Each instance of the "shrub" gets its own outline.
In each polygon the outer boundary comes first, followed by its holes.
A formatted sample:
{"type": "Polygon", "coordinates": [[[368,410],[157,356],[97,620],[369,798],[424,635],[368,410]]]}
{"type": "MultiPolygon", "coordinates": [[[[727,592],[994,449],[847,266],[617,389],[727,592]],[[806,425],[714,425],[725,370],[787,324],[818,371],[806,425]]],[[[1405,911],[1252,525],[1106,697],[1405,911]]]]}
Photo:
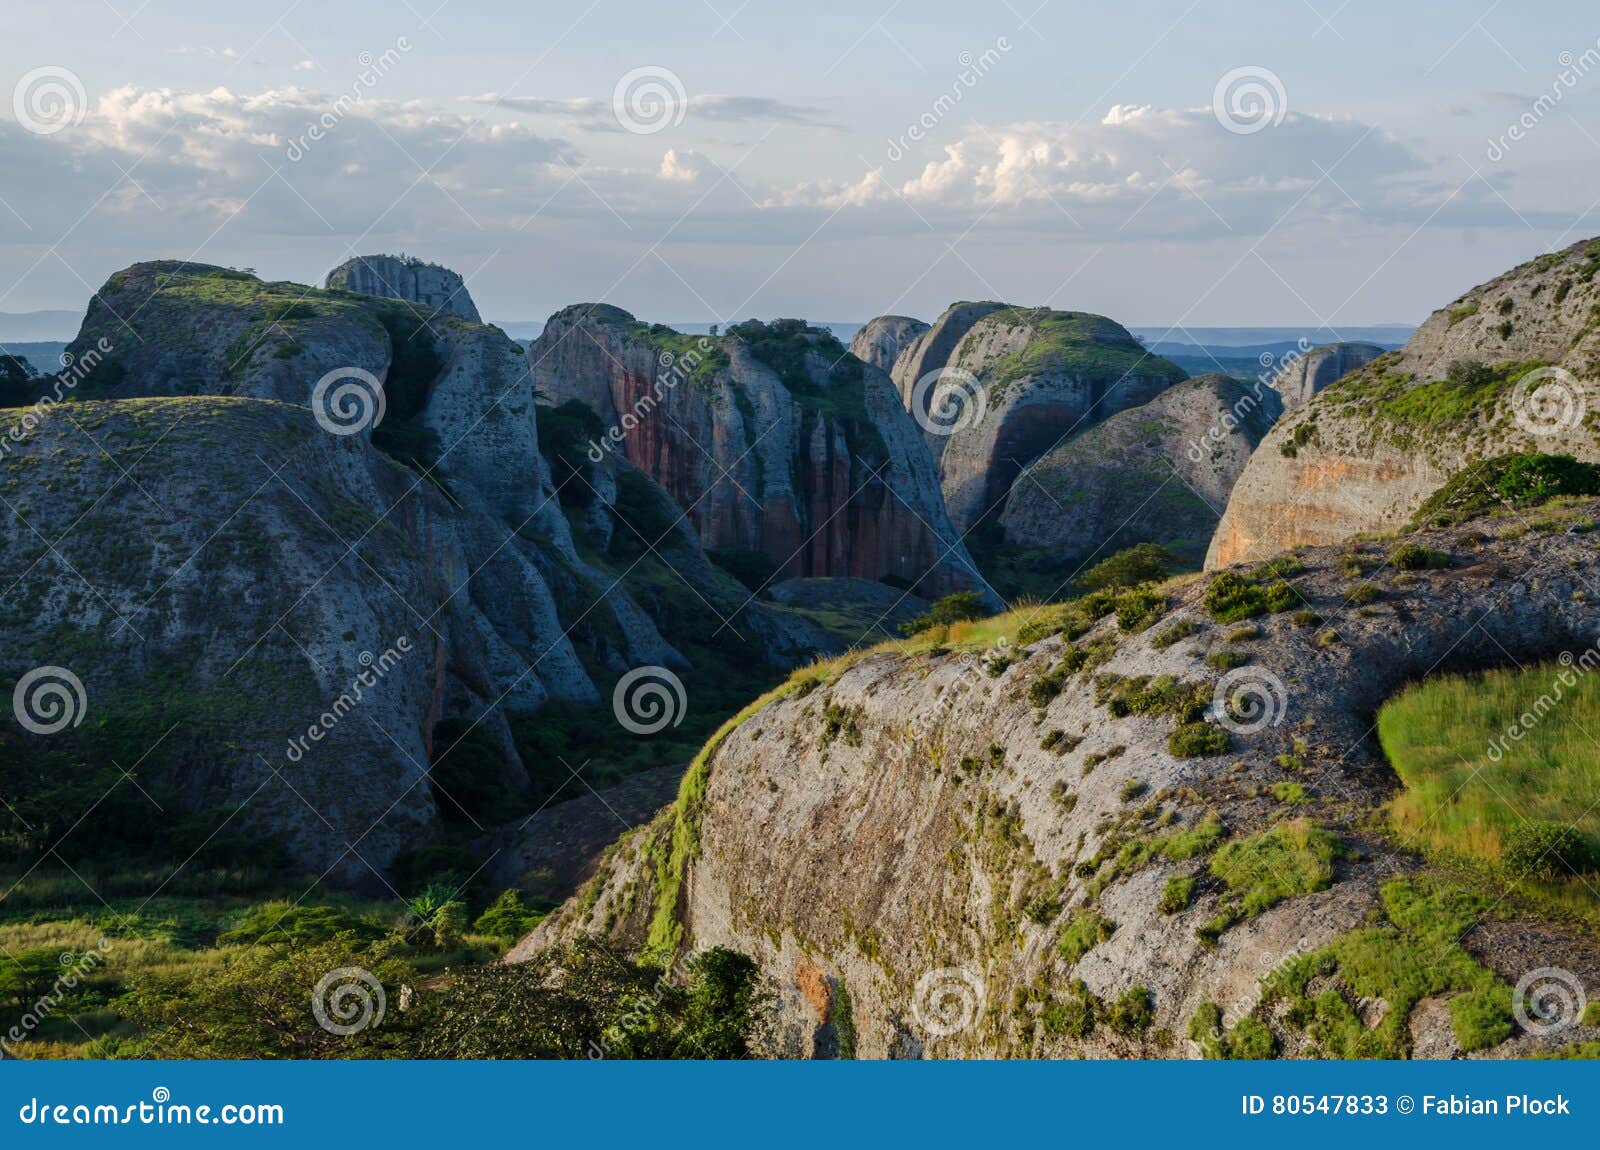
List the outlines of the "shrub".
{"type": "Polygon", "coordinates": [[[1124,632],[1133,633],[1145,630],[1160,618],[1166,607],[1166,599],[1154,591],[1139,589],[1122,593],[1116,599],[1114,611],[1119,628],[1124,632]]]}
{"type": "Polygon", "coordinates": [[[1226,671],[1242,665],[1248,661],[1248,657],[1242,653],[1228,648],[1219,648],[1211,651],[1207,654],[1205,660],[1208,666],[1220,671],[1226,671]]]}
{"type": "Polygon", "coordinates": [[[1281,802],[1290,805],[1299,805],[1309,802],[1309,795],[1305,787],[1298,782],[1286,781],[1280,781],[1272,784],[1270,788],[1271,793],[1281,802]]]}
{"type": "Polygon", "coordinates": [[[1069,966],[1074,965],[1098,944],[1110,938],[1116,928],[1116,924],[1089,908],[1080,908],[1073,913],[1063,926],[1058,939],[1057,951],[1069,966]]]}
{"type": "Polygon", "coordinates": [[[1303,609],[1294,612],[1290,617],[1292,623],[1296,626],[1302,628],[1309,628],[1318,626],[1324,621],[1322,616],[1317,612],[1307,609],[1303,609]]]}
{"type": "Polygon", "coordinates": [[[1501,863],[1512,878],[1553,881],[1574,872],[1581,873],[1594,869],[1596,859],[1591,847],[1574,827],[1544,820],[1530,820],[1517,825],[1504,836],[1501,863]]]}
{"type": "Polygon", "coordinates": [[[1452,1021],[1452,1029],[1462,1050],[1468,1053],[1493,1047],[1510,1037],[1514,1029],[1510,988],[1503,986],[1495,986],[1462,993],[1451,999],[1449,1004],[1452,1021]]]}
{"type": "Polygon", "coordinates": [[[1186,618],[1175,622],[1155,634],[1151,639],[1152,645],[1158,649],[1167,649],[1179,641],[1196,633],[1199,629],[1197,624],[1192,620],[1186,618]]]}
{"type": "Polygon", "coordinates": [[[1191,903],[1197,880],[1189,876],[1173,876],[1166,882],[1159,905],[1161,912],[1167,914],[1175,914],[1187,909],[1191,903]]]}
{"type": "Polygon", "coordinates": [[[1208,613],[1219,622],[1233,622],[1263,614],[1266,610],[1264,598],[1259,587],[1237,573],[1225,571],[1215,577],[1205,593],[1203,604],[1208,613]]]}
{"type": "Polygon", "coordinates": [[[1183,723],[1169,736],[1168,747],[1170,753],[1179,758],[1211,757],[1225,754],[1231,746],[1231,738],[1225,729],[1203,721],[1183,723]]]}
{"type": "Polygon", "coordinates": [[[1260,834],[1224,844],[1211,859],[1210,872],[1227,885],[1238,912],[1247,917],[1262,913],[1287,897],[1325,889],[1332,883],[1333,864],[1342,852],[1338,837],[1303,818],[1281,823],[1260,834]]]}
{"type": "Polygon", "coordinates": [[[475,921],[473,928],[476,933],[503,940],[514,940],[522,937],[534,928],[543,917],[542,913],[525,906],[521,892],[515,889],[507,889],[475,921]]]}
{"type": "Polygon", "coordinates": [[[1226,640],[1230,643],[1237,643],[1258,640],[1262,634],[1262,630],[1257,626],[1253,624],[1234,629],[1227,633],[1226,640]]]}
{"type": "Polygon", "coordinates": [[[376,929],[338,908],[329,906],[301,906],[277,900],[251,909],[236,926],[218,935],[219,944],[263,944],[268,946],[297,948],[321,944],[339,936],[348,934],[371,939],[380,934],[376,929]]]}
{"type": "Polygon", "coordinates": [[[1131,1038],[1142,1034],[1153,1023],[1155,1004],[1154,995],[1147,987],[1134,986],[1120,996],[1107,1012],[1107,1023],[1115,1034],[1131,1038]]]}
{"type": "Polygon", "coordinates": [[[1064,999],[1051,1001],[1041,1012],[1040,1021],[1047,1035],[1054,1037],[1086,1038],[1093,1032],[1095,1021],[1095,1003],[1093,998],[1079,982],[1071,994],[1064,999]]]}
{"type": "Polygon", "coordinates": [[[1143,543],[1116,553],[1092,567],[1076,580],[1079,586],[1091,591],[1132,587],[1165,579],[1176,564],[1176,559],[1166,547],[1152,543],[1143,543]]]}
{"type": "Polygon", "coordinates": [[[1269,1060],[1276,1054],[1276,1041],[1269,1027],[1258,1019],[1247,1017],[1240,1020],[1226,1036],[1226,1055],[1229,1059],[1242,1060],[1269,1060]]]}
{"type": "Polygon", "coordinates": [[[1369,605],[1377,601],[1381,596],[1381,591],[1377,586],[1371,583],[1363,583],[1357,585],[1349,590],[1345,597],[1348,604],[1359,607],[1369,605]]]}
{"type": "Polygon", "coordinates": [[[1129,802],[1145,794],[1148,789],[1148,785],[1139,780],[1130,779],[1125,781],[1121,788],[1119,794],[1122,802],[1129,802]]]}
{"type": "Polygon", "coordinates": [[[1400,571],[1415,571],[1448,567],[1450,562],[1448,555],[1427,548],[1415,543],[1405,543],[1395,548],[1389,555],[1389,564],[1400,571]]]}

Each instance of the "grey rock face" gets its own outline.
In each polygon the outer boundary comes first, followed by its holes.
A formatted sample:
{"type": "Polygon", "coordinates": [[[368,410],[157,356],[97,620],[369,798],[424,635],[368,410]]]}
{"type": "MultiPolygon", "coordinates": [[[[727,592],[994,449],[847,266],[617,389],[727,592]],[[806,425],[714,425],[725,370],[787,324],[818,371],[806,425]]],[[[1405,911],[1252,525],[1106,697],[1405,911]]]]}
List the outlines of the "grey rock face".
{"type": "Polygon", "coordinates": [[[1313,348],[1283,368],[1272,381],[1271,386],[1281,397],[1284,410],[1289,410],[1305,402],[1339,379],[1382,355],[1384,349],[1372,344],[1345,342],[1313,348]]]}
{"type": "MultiPolygon", "coordinates": [[[[1274,1031],[1281,1057],[1315,1056],[1305,1032],[1261,1000],[1262,976],[1366,923],[1383,881],[1417,872],[1418,858],[1363,828],[1393,796],[1392,774],[1369,732],[1375,708],[1403,685],[1435,670],[1527,662],[1593,643],[1594,623],[1584,592],[1595,544],[1581,534],[1482,540],[1480,523],[1456,531],[1422,533],[1416,542],[1458,556],[1456,566],[1399,583],[1384,575],[1381,599],[1362,613],[1343,608],[1351,579],[1340,568],[1348,547],[1308,549],[1293,584],[1342,640],[1323,644],[1286,613],[1262,617],[1247,672],[1270,692],[1283,721],[1234,732],[1230,750],[1212,757],[1176,758],[1167,742],[1173,721],[1139,714],[1116,716],[1096,699],[1095,675],[1172,676],[1211,695],[1223,676],[1205,660],[1236,625],[1214,623],[1201,606],[1206,580],[1167,585],[1168,614],[1144,634],[1123,635],[1109,618],[1079,642],[1108,641],[1116,650],[1100,671],[1067,676],[1062,690],[1040,705],[1029,689],[1062,663],[1061,636],[979,652],[868,653],[813,689],[776,697],[746,719],[712,754],[703,803],[667,809],[651,826],[623,840],[594,881],[513,950],[513,961],[578,932],[610,933],[622,946],[642,942],[653,919],[681,924],[684,952],[726,944],[758,959],[779,1001],[776,1054],[804,1057],[822,1053],[818,983],[848,989],[862,1057],[1196,1057],[1186,1029],[1202,1001],[1221,1004],[1228,1022],[1252,1015],[1274,1031]],[[1325,890],[1291,897],[1228,928],[1209,946],[1196,932],[1218,913],[1222,897],[1202,858],[1118,862],[1123,848],[1215,816],[1230,840],[1255,834],[1286,817],[1269,788],[1286,780],[1308,788],[1312,801],[1295,809],[1340,835],[1350,849],[1325,890]],[[1155,1017],[1147,1030],[1122,1033],[1102,1023],[1076,1034],[1043,1018],[1079,980],[1103,1007],[1138,986],[1151,991],[1155,1017]],[[679,816],[692,817],[696,844],[674,907],[655,906],[658,861],[665,857],[679,816]],[[1115,927],[1079,957],[1062,955],[1057,943],[1068,920],[1090,909],[1115,927]],[[1169,878],[1196,879],[1193,904],[1170,913],[1161,907],[1169,878]],[[1184,640],[1161,646],[1155,638],[1178,622],[1193,629],[1184,640]],[[851,737],[830,736],[825,714],[847,719],[851,737]]],[[[1582,928],[1536,928],[1519,919],[1473,935],[1472,952],[1504,979],[1545,964],[1600,975],[1582,928]]],[[[1575,1039],[1570,1031],[1535,1040],[1520,1035],[1486,1053],[1506,1058],[1575,1039]]],[[[1425,1003],[1414,1018],[1419,1050],[1434,1050],[1425,1003]]],[[[1383,549],[1353,544],[1375,567],[1383,549]]]]}
{"type": "Polygon", "coordinates": [[[851,341],[849,349],[853,355],[887,373],[891,373],[899,356],[915,339],[930,327],[927,323],[911,317],[888,315],[876,317],[859,329],[851,341]]]}
{"type": "Polygon", "coordinates": [[[1087,563],[1139,542],[1162,543],[1188,563],[1200,563],[1236,479],[1278,414],[1280,403],[1276,391],[1214,374],[1176,384],[1143,405],[1118,412],[1030,465],[1014,484],[1001,519],[1007,541],[1024,547],[1048,549],[1066,564],[1087,563]]]}
{"type": "Polygon", "coordinates": [[[410,257],[375,255],[352,258],[330,272],[323,285],[329,290],[345,290],[373,296],[403,300],[419,305],[431,313],[451,315],[476,323],[481,323],[481,317],[460,275],[446,268],[410,257]]]}

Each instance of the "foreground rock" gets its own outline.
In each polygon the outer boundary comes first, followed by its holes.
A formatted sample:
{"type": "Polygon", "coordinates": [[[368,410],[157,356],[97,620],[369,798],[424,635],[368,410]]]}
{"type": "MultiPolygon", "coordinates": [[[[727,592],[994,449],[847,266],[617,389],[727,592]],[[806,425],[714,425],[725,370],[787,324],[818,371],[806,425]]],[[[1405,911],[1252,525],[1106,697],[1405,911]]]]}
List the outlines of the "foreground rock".
{"type": "Polygon", "coordinates": [[[1405,524],[1421,503],[1469,460],[1525,450],[1600,459],[1592,418],[1600,369],[1600,329],[1592,319],[1600,298],[1600,241],[1588,241],[1522,265],[1435,312],[1400,351],[1381,356],[1300,405],[1270,433],[1240,477],[1208,553],[1210,568],[1267,556],[1300,544],[1332,543],[1365,532],[1391,531],[1405,524]]]}
{"type": "MultiPolygon", "coordinates": [[[[1385,881],[1417,875],[1418,861],[1370,833],[1395,784],[1370,731],[1375,708],[1398,687],[1423,675],[1541,659],[1591,644],[1594,625],[1583,588],[1596,555],[1592,535],[1491,533],[1476,525],[1415,540],[1455,559],[1447,569],[1375,576],[1377,602],[1349,610],[1356,566],[1378,571],[1385,555],[1372,544],[1302,551],[1303,573],[1284,567],[1301,602],[1327,618],[1315,628],[1288,611],[1255,619],[1260,637],[1245,642],[1201,608],[1205,579],[1169,586],[1165,616],[1141,634],[1121,634],[1109,618],[1077,641],[1028,635],[989,651],[876,652],[791,686],[728,731],[657,822],[621,842],[592,884],[518,946],[514,961],[583,931],[668,952],[727,944],[757,956],[779,996],[782,1025],[774,1052],[805,1057],[834,1048],[839,1010],[849,1010],[860,1057],[1167,1057],[1199,1054],[1190,1033],[1215,1044],[1206,1004],[1218,1003],[1229,1041],[1252,1039],[1257,1055],[1316,1056],[1323,1049],[1279,1000],[1264,1003],[1261,978],[1369,923],[1385,881]],[[1146,701],[1114,712],[1109,700],[1154,684],[1137,676],[1173,676],[1169,686],[1208,700],[1250,690],[1261,708],[1199,757],[1180,757],[1174,719],[1146,701]],[[1323,836],[1327,870],[1269,898],[1280,863],[1224,881],[1207,858],[1243,857],[1273,834],[1323,836]],[[1207,657],[1230,642],[1247,661],[1224,686],[1207,657]],[[1064,659],[1073,648],[1107,660],[1073,674],[1064,659]]],[[[1532,967],[1560,966],[1595,988],[1600,972],[1591,944],[1570,928],[1501,921],[1492,913],[1452,960],[1458,970],[1488,969],[1505,991],[1532,967]]],[[[1430,1005],[1419,1003],[1414,1033],[1401,1024],[1365,1039],[1395,1052],[1460,1053],[1460,1041],[1428,1024],[1430,1005]]],[[[1509,1026],[1492,1056],[1594,1037],[1586,1026],[1540,1037],[1509,1026]]],[[[1371,1028],[1387,1008],[1325,974],[1307,993],[1343,992],[1371,1028]]],[[[1423,968],[1445,996],[1464,987],[1431,950],[1423,968]]],[[[1410,927],[1394,926],[1391,949],[1404,962],[1410,927]]]]}
{"type": "Polygon", "coordinates": [[[1281,404],[1275,391],[1217,374],[1177,383],[1144,405],[1119,412],[1032,463],[1014,484],[1000,521],[1007,544],[1047,551],[1061,566],[1076,567],[1143,541],[1166,545],[1186,566],[1199,566],[1238,475],[1275,419],[1281,404]]]}

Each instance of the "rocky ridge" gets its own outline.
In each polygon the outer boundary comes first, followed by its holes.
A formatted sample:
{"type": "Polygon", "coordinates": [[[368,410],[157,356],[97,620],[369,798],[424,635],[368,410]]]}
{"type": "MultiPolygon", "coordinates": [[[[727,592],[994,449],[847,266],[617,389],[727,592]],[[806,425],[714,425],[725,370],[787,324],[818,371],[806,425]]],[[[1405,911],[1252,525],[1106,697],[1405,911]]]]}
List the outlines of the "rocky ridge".
{"type": "MultiPolygon", "coordinates": [[[[1295,611],[1258,617],[1246,642],[1202,606],[1209,580],[1192,578],[1160,588],[1160,618],[1131,633],[1112,620],[1049,635],[1074,610],[997,621],[959,641],[878,649],[799,678],[727,725],[692,767],[675,805],[619,844],[590,885],[518,946],[513,961],[581,932],[670,953],[727,944],[758,957],[781,1006],[773,1053],[810,1057],[835,1049],[838,1002],[848,1003],[860,1057],[1172,1057],[1247,1038],[1264,1054],[1313,1058],[1326,1051],[1290,1008],[1287,968],[1328,970],[1305,994],[1342,993],[1358,1005],[1369,1042],[1393,1053],[1462,1054],[1446,1005],[1452,982],[1427,1001],[1370,999],[1340,981],[1336,944],[1377,922],[1398,962],[1416,945],[1407,897],[1436,898],[1420,861],[1371,833],[1369,821],[1393,792],[1394,778],[1370,734],[1374,709],[1404,683],[1428,674],[1540,659],[1592,645],[1597,637],[1585,590],[1594,555],[1590,537],[1560,530],[1488,532],[1475,525],[1417,535],[1416,544],[1453,557],[1447,567],[1399,575],[1374,544],[1314,548],[1250,579],[1289,581],[1296,601],[1325,619],[1309,628],[1295,611]],[[1221,862],[1292,841],[1315,845],[1326,869],[1278,896],[1262,897],[1279,873],[1230,870],[1221,862]],[[1207,701],[1203,741],[1148,701],[1155,689],[1207,701]],[[1219,708],[1240,689],[1256,701],[1222,734],[1219,708]],[[1225,638],[1246,660],[1229,673],[1212,667],[1225,638]],[[1351,588],[1371,579],[1377,602],[1351,610],[1351,588]],[[1298,787],[1291,807],[1273,787],[1298,787]]],[[[1454,969],[1507,988],[1531,967],[1560,966],[1596,988],[1600,963],[1581,933],[1520,919],[1515,911],[1465,921],[1454,969]]],[[[1597,1036],[1582,1025],[1547,1037],[1510,1028],[1480,1053],[1502,1057],[1597,1036]]],[[[1571,507],[1575,523],[1600,507],[1571,507]]]]}
{"type": "Polygon", "coordinates": [[[1600,242],[1593,239],[1531,261],[1467,293],[1431,315],[1402,349],[1375,359],[1295,408],[1271,431],[1240,477],[1207,555],[1208,568],[1264,557],[1300,544],[1327,544],[1365,532],[1395,531],[1452,475],[1473,460],[1520,450],[1572,455],[1589,461],[1600,457],[1595,431],[1595,382],[1600,373],[1600,242]]]}

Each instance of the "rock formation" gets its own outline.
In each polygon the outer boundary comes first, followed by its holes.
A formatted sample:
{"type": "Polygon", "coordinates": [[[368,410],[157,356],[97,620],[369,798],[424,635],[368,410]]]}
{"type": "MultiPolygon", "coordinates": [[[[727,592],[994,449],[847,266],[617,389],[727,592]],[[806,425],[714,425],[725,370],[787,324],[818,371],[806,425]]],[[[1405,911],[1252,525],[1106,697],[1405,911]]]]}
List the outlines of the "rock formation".
{"type": "Polygon", "coordinates": [[[1376,345],[1363,343],[1343,342],[1316,347],[1293,359],[1280,370],[1270,384],[1281,398],[1284,410],[1289,410],[1305,402],[1339,379],[1382,355],[1384,349],[1376,345]]]}
{"type": "Polygon", "coordinates": [[[1600,329],[1593,320],[1600,301],[1600,241],[1586,241],[1527,263],[1473,290],[1431,316],[1399,352],[1384,354],[1294,409],[1269,434],[1240,477],[1207,555],[1210,567],[1266,556],[1300,544],[1329,543],[1360,533],[1393,530],[1405,524],[1423,500],[1471,460],[1522,450],[1600,459],[1592,418],[1600,369],[1600,329]]]}
{"type": "Polygon", "coordinates": [[[329,273],[324,285],[327,290],[343,290],[415,303],[429,314],[448,314],[476,323],[483,322],[462,278],[451,270],[412,257],[376,255],[351,258],[329,273]]]}
{"type": "MultiPolygon", "coordinates": [[[[1411,961],[1445,998],[1485,968],[1503,994],[1530,968],[1561,966],[1594,987],[1600,969],[1582,926],[1533,924],[1507,909],[1481,917],[1450,966],[1395,900],[1434,889],[1418,858],[1371,831],[1393,779],[1370,733],[1374,709],[1402,684],[1426,674],[1544,658],[1592,644],[1595,626],[1585,590],[1594,544],[1562,530],[1487,538],[1479,525],[1415,537],[1415,543],[1456,557],[1450,566],[1398,578],[1374,544],[1309,549],[1262,580],[1289,579],[1294,601],[1327,617],[1309,630],[1296,611],[1265,615],[1227,686],[1213,654],[1239,639],[1203,607],[1206,581],[1184,580],[1161,588],[1160,620],[1135,634],[1109,619],[1054,635],[1073,608],[1039,608],[991,625],[1010,645],[865,652],[798,677],[709,743],[671,808],[618,845],[594,881],[513,950],[513,962],[580,932],[669,954],[725,944],[757,957],[779,999],[773,1054],[825,1055],[835,1003],[848,1003],[859,1057],[1189,1057],[1220,1041],[1210,1003],[1233,1037],[1251,1031],[1258,1056],[1317,1057],[1326,1047],[1284,1000],[1266,997],[1263,982],[1297,958],[1321,963],[1312,991],[1360,1004],[1357,1026],[1395,1052],[1462,1053],[1437,1000],[1374,1001],[1371,985],[1341,983],[1335,943],[1376,922],[1396,972],[1411,961]],[[1278,871],[1223,866],[1289,836],[1317,845],[1319,863],[1273,893],[1253,884],[1278,871]],[[1188,698],[1208,711],[1194,742],[1156,699],[1188,698]],[[1217,721],[1242,688],[1259,708],[1226,730],[1217,721]],[[1378,589],[1376,604],[1346,606],[1363,566],[1378,589]]],[[[1543,1036],[1509,1027],[1488,1042],[1491,1056],[1510,1057],[1592,1036],[1590,1026],[1543,1036]]],[[[1600,505],[1569,509],[1592,520],[1600,505]]]]}
{"type": "Polygon", "coordinates": [[[952,522],[963,532],[1001,510],[1015,478],[1034,459],[1120,410],[1142,404],[1186,375],[1180,368],[1148,352],[1119,325],[1103,317],[1081,313],[1019,308],[993,303],[955,304],[904,350],[895,367],[895,382],[903,401],[928,431],[929,442],[938,459],[941,487],[952,522]]]}
{"type": "Polygon", "coordinates": [[[539,396],[554,407],[574,400],[592,410],[606,431],[593,453],[621,455],[655,479],[681,507],[707,549],[759,553],[771,564],[776,578],[832,576],[897,580],[929,598],[982,584],[944,510],[933,463],[884,372],[853,357],[827,332],[792,321],[736,325],[720,337],[693,337],[640,322],[619,308],[580,304],[556,313],[527,353],[539,396]]]}
{"type": "Polygon", "coordinates": [[[912,317],[887,315],[874,318],[857,331],[850,344],[849,351],[863,361],[887,373],[892,373],[896,360],[912,341],[928,329],[929,325],[912,317]]]}
{"type": "Polygon", "coordinates": [[[1015,482],[1000,521],[1008,545],[1046,550],[1064,566],[1078,566],[1143,541],[1167,545],[1185,564],[1199,565],[1236,479],[1278,414],[1280,403],[1276,391],[1216,374],[1179,382],[1143,405],[1118,412],[1029,465],[1015,482]]]}

